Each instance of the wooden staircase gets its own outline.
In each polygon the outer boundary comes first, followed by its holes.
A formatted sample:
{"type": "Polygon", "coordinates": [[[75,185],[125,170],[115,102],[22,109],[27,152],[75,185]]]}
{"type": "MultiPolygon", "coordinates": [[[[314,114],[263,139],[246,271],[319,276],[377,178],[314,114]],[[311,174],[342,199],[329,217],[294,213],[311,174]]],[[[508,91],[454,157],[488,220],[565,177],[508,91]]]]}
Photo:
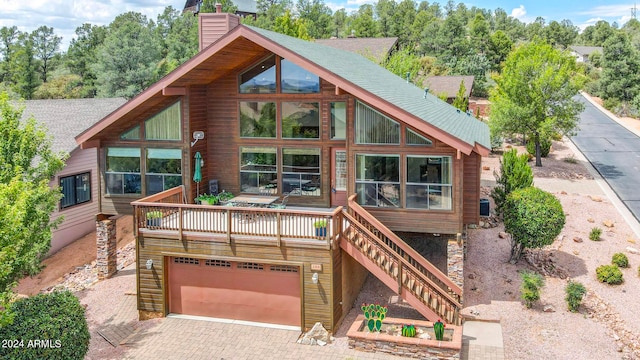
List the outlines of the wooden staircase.
{"type": "Polygon", "coordinates": [[[460,313],[462,300],[462,289],[454,283],[444,274],[369,213],[355,202],[355,194],[348,199],[348,211],[343,216],[348,225],[344,229],[340,242],[341,248],[365,267],[375,276],[397,293],[430,321],[441,319],[450,324],[461,325],[462,321],[460,313]]]}

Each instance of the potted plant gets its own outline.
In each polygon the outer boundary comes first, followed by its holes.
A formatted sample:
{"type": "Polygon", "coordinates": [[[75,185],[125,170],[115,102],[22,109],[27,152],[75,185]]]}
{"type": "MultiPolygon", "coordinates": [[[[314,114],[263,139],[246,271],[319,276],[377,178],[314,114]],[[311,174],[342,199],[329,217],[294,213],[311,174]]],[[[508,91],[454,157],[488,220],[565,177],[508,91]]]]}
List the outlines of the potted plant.
{"type": "Polygon", "coordinates": [[[201,204],[208,205],[214,205],[218,204],[219,200],[219,199],[218,195],[208,194],[207,195],[206,193],[201,195],[196,198],[201,204]]]}
{"type": "Polygon", "coordinates": [[[157,226],[161,226],[163,213],[162,212],[158,210],[153,210],[155,211],[150,211],[146,213],[146,218],[147,226],[149,227],[154,226],[159,227],[157,226]]]}
{"type": "Polygon", "coordinates": [[[327,224],[327,220],[323,219],[324,220],[318,220],[313,223],[315,230],[315,236],[320,237],[324,237],[326,236],[327,224]]]}
{"type": "Polygon", "coordinates": [[[234,197],[234,196],[231,192],[227,192],[224,190],[219,194],[218,195],[218,199],[220,203],[224,204],[234,197]]]}

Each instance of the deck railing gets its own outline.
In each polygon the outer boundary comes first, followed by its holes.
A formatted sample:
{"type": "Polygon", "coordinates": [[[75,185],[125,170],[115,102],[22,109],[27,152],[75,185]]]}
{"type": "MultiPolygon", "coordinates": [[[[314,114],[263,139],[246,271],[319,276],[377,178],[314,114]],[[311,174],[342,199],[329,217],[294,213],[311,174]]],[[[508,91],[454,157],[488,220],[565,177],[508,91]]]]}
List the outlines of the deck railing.
{"type": "Polygon", "coordinates": [[[461,321],[460,313],[462,300],[462,289],[437,268],[418,253],[395,234],[371,215],[355,201],[355,194],[348,199],[348,213],[343,216],[350,226],[345,230],[345,235],[340,239],[350,243],[374,263],[397,283],[397,292],[402,294],[404,290],[413,295],[416,299],[439,317],[450,323],[459,325],[461,321]]]}
{"type": "Polygon", "coordinates": [[[194,238],[220,238],[230,242],[235,239],[249,239],[260,242],[274,242],[279,247],[283,241],[300,241],[304,244],[330,247],[334,244],[342,230],[342,207],[328,210],[297,209],[293,208],[277,209],[265,208],[186,204],[183,185],[133,202],[136,234],[141,231],[146,234],[154,234],[175,237],[182,240],[190,236],[194,238]],[[314,223],[325,220],[327,225],[325,230],[314,228],[314,223]]]}

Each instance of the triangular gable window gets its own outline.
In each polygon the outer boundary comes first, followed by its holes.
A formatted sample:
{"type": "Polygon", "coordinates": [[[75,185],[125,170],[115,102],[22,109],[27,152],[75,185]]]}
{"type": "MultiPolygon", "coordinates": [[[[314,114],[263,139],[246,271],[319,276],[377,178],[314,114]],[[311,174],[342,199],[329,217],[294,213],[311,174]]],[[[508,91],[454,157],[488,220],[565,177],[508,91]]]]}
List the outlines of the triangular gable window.
{"type": "Polygon", "coordinates": [[[429,146],[433,145],[433,142],[429,139],[409,129],[407,129],[406,132],[406,143],[409,145],[425,145],[429,146]]]}
{"type": "Polygon", "coordinates": [[[140,140],[140,126],[138,125],[121,134],[120,137],[121,140],[140,140]]]}
{"type": "Polygon", "coordinates": [[[276,60],[274,54],[240,75],[240,80],[239,93],[276,93],[276,60]]]}
{"type": "Polygon", "coordinates": [[[181,111],[180,100],[152,117],[145,121],[145,140],[181,140],[181,111]]]}
{"type": "Polygon", "coordinates": [[[384,115],[361,102],[357,102],[356,110],[355,141],[358,144],[400,144],[400,127],[399,123],[384,115]]]}

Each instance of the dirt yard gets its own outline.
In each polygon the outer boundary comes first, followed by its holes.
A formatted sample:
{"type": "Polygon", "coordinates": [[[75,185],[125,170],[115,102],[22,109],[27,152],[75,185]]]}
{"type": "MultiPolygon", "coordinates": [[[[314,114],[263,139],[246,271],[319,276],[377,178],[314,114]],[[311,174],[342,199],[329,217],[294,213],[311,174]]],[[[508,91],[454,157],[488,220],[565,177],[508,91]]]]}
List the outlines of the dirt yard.
{"type": "MultiPolygon", "coordinates": [[[[70,244],[54,254],[45,259],[42,263],[44,267],[43,271],[33,277],[27,277],[21,280],[16,289],[17,294],[30,295],[34,295],[63,281],[66,274],[72,273],[88,264],[94,262],[96,258],[96,236],[95,232],[91,232],[80,239],[70,244]]],[[[121,216],[116,221],[116,233],[119,250],[134,240],[132,222],[132,216],[121,216]]]]}
{"type": "MultiPolygon", "coordinates": [[[[514,265],[508,263],[510,242],[500,221],[497,227],[472,229],[468,237],[468,250],[465,265],[465,314],[472,318],[501,320],[506,359],[599,359],[640,359],[640,324],[637,320],[640,295],[640,279],[638,275],[640,256],[627,251],[628,247],[639,248],[637,238],[611,201],[594,185],[595,181],[583,161],[579,160],[566,143],[554,142],[550,157],[543,160],[543,168],[534,168],[534,185],[551,192],[561,201],[566,217],[566,225],[554,243],[546,248],[529,252],[527,258],[514,265]],[[546,285],[542,288],[541,299],[532,309],[526,309],[520,298],[520,271],[525,269],[533,270],[545,275],[546,285]],[[622,270],[625,282],[621,285],[611,286],[598,282],[595,275],[596,266],[611,263],[611,256],[617,252],[624,252],[629,258],[631,267],[622,270]],[[565,286],[569,280],[579,281],[589,290],[578,313],[569,313],[565,300],[565,286]],[[600,241],[589,241],[589,232],[594,226],[604,230],[600,241]]],[[[493,155],[483,160],[483,180],[486,185],[494,181],[493,170],[499,169],[499,156],[493,155]]],[[[483,187],[487,196],[491,187],[483,187]]]]}

